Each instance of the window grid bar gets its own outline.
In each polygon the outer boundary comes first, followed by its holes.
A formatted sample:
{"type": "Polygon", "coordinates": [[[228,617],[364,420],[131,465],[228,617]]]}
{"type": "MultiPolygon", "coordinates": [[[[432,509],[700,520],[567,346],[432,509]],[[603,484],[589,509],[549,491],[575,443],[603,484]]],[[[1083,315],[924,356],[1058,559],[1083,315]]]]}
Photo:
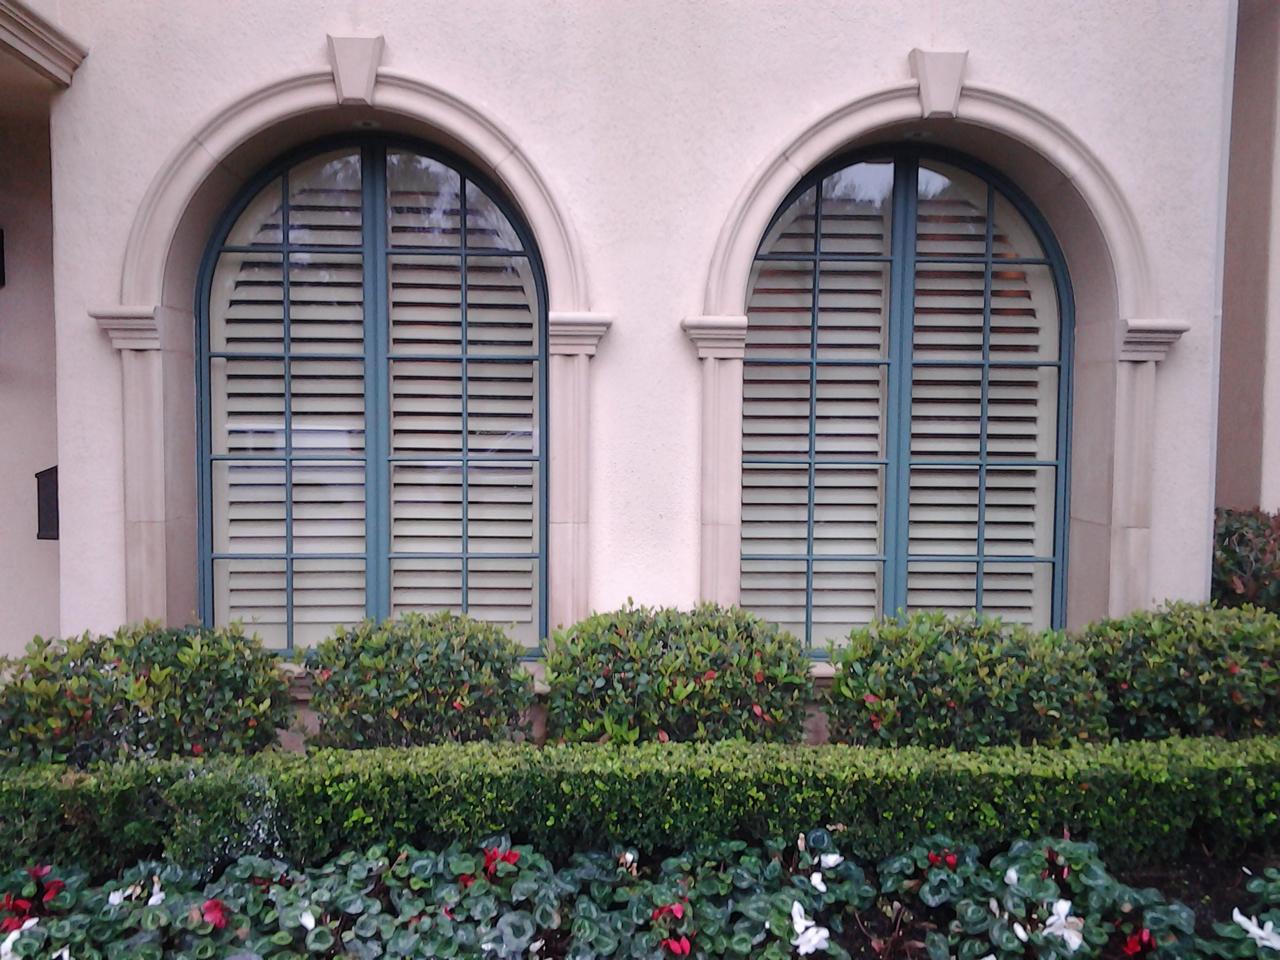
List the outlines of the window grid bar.
{"type": "Polygon", "coordinates": [[[281,174],[282,274],[282,320],[284,443],[285,456],[284,461],[285,483],[284,499],[285,511],[285,587],[286,651],[292,652],[294,648],[294,620],[293,499],[291,337],[290,249],[289,245],[290,221],[289,170],[281,174]]]}
{"type": "Polygon", "coordinates": [[[1060,368],[1061,361],[1018,360],[999,360],[993,361],[985,360],[914,360],[912,366],[917,367],[989,367],[997,369],[1014,368],[1060,368]]]}
{"type": "MultiPolygon", "coordinates": [[[[388,354],[387,359],[394,361],[400,360],[448,362],[469,359],[475,362],[504,363],[531,362],[537,359],[537,352],[522,354],[491,354],[487,353],[473,354],[458,353],[446,354],[388,354]]],[[[283,358],[282,352],[247,352],[211,351],[208,355],[210,359],[266,361],[277,361],[283,358]]],[[[364,354],[344,353],[308,353],[290,353],[292,359],[308,361],[335,361],[364,362],[364,354]]]]}
{"type": "MultiPolygon", "coordinates": [[[[283,243],[263,244],[226,244],[218,248],[221,253],[249,254],[262,253],[281,254],[286,247],[293,253],[309,254],[361,255],[364,251],[364,245],[338,244],[331,245],[317,244],[291,244],[287,240],[283,243]]],[[[387,245],[387,254],[392,256],[448,257],[457,258],[464,256],[508,257],[528,259],[529,254],[526,250],[470,246],[448,247],[427,247],[387,245]]]]}
{"type": "MultiPolygon", "coordinates": [[[[469,363],[464,349],[461,361],[460,397],[461,405],[460,423],[461,427],[461,543],[464,549],[469,546],[469,431],[468,399],[469,391],[469,363]]],[[[460,259],[459,299],[462,344],[465,348],[469,338],[468,293],[468,257],[466,251],[466,242],[468,235],[468,182],[467,177],[459,175],[460,204],[459,217],[460,243],[462,251],[460,259]]],[[[461,562],[461,612],[465,614],[469,611],[469,563],[465,557],[461,562]]]]}
{"type": "Polygon", "coordinates": [[[380,621],[390,615],[390,568],[386,556],[389,545],[390,513],[390,469],[387,463],[390,446],[391,411],[388,366],[385,360],[389,338],[389,308],[383,280],[390,281],[385,251],[388,222],[385,146],[365,147],[369,170],[363,183],[365,212],[363,216],[366,394],[366,448],[373,448],[368,464],[366,500],[366,541],[365,582],[367,615],[380,621]]]}
{"type": "MultiPolygon", "coordinates": [[[[890,361],[885,358],[866,359],[848,358],[833,358],[816,361],[818,366],[867,366],[886,367],[890,365],[890,361]]],[[[814,364],[813,360],[785,358],[757,358],[744,361],[746,366],[804,366],[814,364]]]]}
{"type": "MultiPolygon", "coordinates": [[[[808,462],[807,477],[808,493],[806,535],[805,632],[805,647],[812,649],[813,591],[813,575],[814,571],[813,550],[815,516],[816,458],[817,355],[819,332],[819,308],[821,293],[820,268],[821,261],[816,255],[811,267],[811,323],[808,443],[808,462]]],[[[813,240],[815,254],[821,254],[823,203],[822,181],[818,181],[815,192],[814,236],[813,240]]]]}
{"type": "MultiPolygon", "coordinates": [[[[980,425],[979,442],[981,463],[978,470],[978,506],[976,534],[976,553],[981,559],[985,552],[985,517],[989,422],[990,352],[993,267],[991,263],[994,240],[993,220],[994,216],[994,187],[987,182],[984,247],[987,257],[984,268],[983,314],[980,425]]],[[[979,559],[975,575],[975,610],[980,616],[983,612],[985,564],[979,559]]]]}

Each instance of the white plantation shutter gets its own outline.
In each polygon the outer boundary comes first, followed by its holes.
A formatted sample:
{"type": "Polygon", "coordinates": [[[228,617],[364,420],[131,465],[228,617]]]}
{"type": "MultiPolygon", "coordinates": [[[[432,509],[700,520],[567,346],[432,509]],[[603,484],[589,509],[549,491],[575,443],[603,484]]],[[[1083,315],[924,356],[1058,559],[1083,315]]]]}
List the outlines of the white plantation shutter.
{"type": "Polygon", "coordinates": [[[216,623],[242,620],[274,646],[315,643],[341,624],[416,610],[458,609],[507,625],[528,645],[539,640],[543,489],[541,304],[537,275],[512,223],[482,189],[433,157],[376,146],[325,153],[297,164],[250,199],[228,232],[208,277],[206,384],[209,608],[216,623]],[[370,268],[383,291],[376,300],[366,295],[370,268]],[[386,259],[367,261],[380,232],[386,259]],[[385,200],[370,206],[368,186],[380,187],[385,200]]]}
{"type": "Polygon", "coordinates": [[[1059,442],[1061,331],[1057,274],[1035,229],[1008,198],[984,179],[957,167],[909,159],[893,161],[855,163],[801,190],[775,221],[759,250],[749,289],[743,423],[742,603],[821,645],[896,607],[985,612],[1042,626],[1052,621],[1061,550],[1056,518],[1062,484],[1059,442]],[[904,318],[893,304],[899,285],[912,309],[904,318]],[[914,208],[914,219],[894,226],[892,214],[914,208]]]}

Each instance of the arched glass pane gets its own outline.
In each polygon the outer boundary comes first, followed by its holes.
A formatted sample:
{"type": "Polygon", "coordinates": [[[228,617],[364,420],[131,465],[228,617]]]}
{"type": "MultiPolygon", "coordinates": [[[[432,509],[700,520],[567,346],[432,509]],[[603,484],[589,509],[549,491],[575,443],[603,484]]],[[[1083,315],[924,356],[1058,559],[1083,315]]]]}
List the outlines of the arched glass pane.
{"type": "Polygon", "coordinates": [[[1059,429],[1069,371],[1063,370],[1060,269],[1046,254],[1046,240],[1004,189],[967,166],[904,154],[859,162],[807,179],[764,237],[751,274],[743,394],[742,603],[822,644],[842,638],[850,627],[900,609],[982,610],[1045,627],[1052,622],[1063,578],[1058,510],[1066,469],[1059,429]],[[915,251],[905,262],[895,250],[915,251]]]}
{"type": "Polygon", "coordinates": [[[545,628],[542,608],[545,448],[541,422],[545,391],[542,281],[511,219],[485,188],[438,158],[374,141],[367,145],[331,150],[292,164],[244,205],[223,242],[208,258],[204,324],[206,607],[215,623],[241,619],[274,645],[315,643],[341,624],[416,610],[450,609],[501,622],[527,645],[536,645],[545,628]],[[384,243],[386,256],[369,263],[366,252],[384,243]]]}

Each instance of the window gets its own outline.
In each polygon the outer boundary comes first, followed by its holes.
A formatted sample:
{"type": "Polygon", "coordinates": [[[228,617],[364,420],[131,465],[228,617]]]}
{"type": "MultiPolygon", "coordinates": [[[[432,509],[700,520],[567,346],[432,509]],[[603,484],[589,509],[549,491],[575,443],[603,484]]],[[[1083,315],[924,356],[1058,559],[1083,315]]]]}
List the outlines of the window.
{"type": "Polygon", "coordinates": [[[206,256],[198,312],[203,615],[217,625],[239,620],[276,648],[313,644],[341,624],[417,610],[454,609],[506,625],[528,646],[545,634],[545,284],[530,234],[495,188],[460,161],[393,139],[375,139],[316,148],[268,170],[228,213],[206,256]]]}
{"type": "Polygon", "coordinates": [[[741,603],[821,646],[842,637],[850,626],[905,609],[975,610],[1038,626],[1060,625],[1063,618],[1071,302],[1062,256],[1039,218],[1017,191],[974,162],[905,148],[837,162],[806,177],[776,215],[759,248],[751,277],[744,373],[741,603]]]}

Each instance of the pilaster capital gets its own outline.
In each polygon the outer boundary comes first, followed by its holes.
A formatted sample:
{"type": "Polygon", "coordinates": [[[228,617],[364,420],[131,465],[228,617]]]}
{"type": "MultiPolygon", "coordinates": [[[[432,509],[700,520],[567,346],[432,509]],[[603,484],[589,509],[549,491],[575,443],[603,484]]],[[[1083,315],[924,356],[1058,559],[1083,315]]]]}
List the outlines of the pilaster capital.
{"type": "Polygon", "coordinates": [[[158,308],[141,306],[127,307],[122,306],[91,310],[89,314],[96,319],[100,328],[107,333],[114,348],[120,351],[129,350],[159,350],[161,346],[159,326],[157,318],[158,308]]]}
{"type": "Polygon", "coordinates": [[[548,344],[550,355],[577,355],[594,356],[600,340],[612,325],[613,316],[591,312],[563,312],[553,311],[548,314],[548,344]]]}
{"type": "Polygon", "coordinates": [[[744,357],[747,332],[747,316],[712,316],[704,315],[685,318],[681,326],[696,346],[699,359],[740,359],[744,357]]]}
{"type": "Polygon", "coordinates": [[[1159,362],[1166,358],[1169,351],[1182,335],[1190,329],[1190,324],[1184,321],[1168,319],[1133,318],[1126,320],[1119,355],[1121,360],[1138,362],[1149,361],[1159,362]]]}

